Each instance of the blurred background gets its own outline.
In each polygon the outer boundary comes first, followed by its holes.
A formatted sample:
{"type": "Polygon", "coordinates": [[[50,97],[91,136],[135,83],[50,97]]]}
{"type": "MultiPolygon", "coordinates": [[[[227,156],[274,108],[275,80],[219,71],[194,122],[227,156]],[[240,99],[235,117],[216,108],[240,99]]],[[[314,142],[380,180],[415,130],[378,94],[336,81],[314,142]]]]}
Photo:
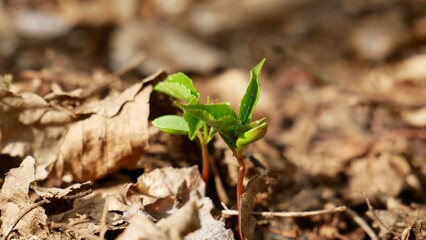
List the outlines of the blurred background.
{"type": "Polygon", "coordinates": [[[287,0],[283,1],[273,0],[258,1],[252,0],[235,1],[169,0],[148,0],[144,1],[130,0],[88,0],[84,1],[32,0],[2,0],[0,7],[0,72],[11,72],[31,69],[38,70],[51,65],[57,60],[83,71],[93,71],[94,67],[116,71],[132,62],[138,74],[145,75],[162,68],[170,72],[181,71],[207,75],[230,66],[249,69],[263,57],[268,59],[267,69],[269,73],[282,74],[291,66],[307,69],[326,81],[341,81],[357,79],[356,69],[393,62],[423,52],[426,38],[426,11],[423,0],[366,0],[362,1],[340,0],[287,0]]]}
{"type": "MultiPolygon", "coordinates": [[[[377,194],[373,202],[387,214],[387,219],[402,218],[406,227],[425,216],[426,180],[426,0],[218,0],[214,1],[192,0],[4,0],[0,2],[0,75],[4,80],[13,79],[10,90],[16,92],[31,92],[44,96],[56,89],[67,91],[87,88],[93,84],[105,84],[119,91],[162,68],[169,73],[181,71],[192,77],[203,95],[230,102],[236,108],[248,82],[248,71],[263,58],[267,59],[261,78],[262,97],[255,117],[267,116],[270,127],[265,141],[260,141],[250,150],[267,169],[278,171],[281,175],[265,207],[277,210],[298,210],[321,209],[331,203],[338,205],[345,204],[363,214],[368,209],[359,190],[377,194]],[[408,210],[395,210],[387,204],[390,198],[402,204],[418,203],[415,214],[407,215],[408,210]]],[[[342,239],[365,239],[366,233],[347,216],[315,218],[304,222],[280,219],[271,223],[266,232],[271,235],[303,234],[309,239],[326,236],[331,226],[332,236],[342,239]]],[[[221,173],[227,192],[232,195],[235,184],[235,174],[221,173]]],[[[231,155],[213,153],[219,166],[233,166],[231,155]]],[[[391,220],[388,224],[400,233],[405,229],[391,220]]],[[[381,226],[380,237],[394,233],[381,226]]],[[[175,159],[181,159],[184,155],[183,147],[175,151],[182,153],[175,159]]],[[[379,225],[374,216],[369,219],[379,225]]],[[[3,142],[9,141],[4,134],[3,142]]]]}

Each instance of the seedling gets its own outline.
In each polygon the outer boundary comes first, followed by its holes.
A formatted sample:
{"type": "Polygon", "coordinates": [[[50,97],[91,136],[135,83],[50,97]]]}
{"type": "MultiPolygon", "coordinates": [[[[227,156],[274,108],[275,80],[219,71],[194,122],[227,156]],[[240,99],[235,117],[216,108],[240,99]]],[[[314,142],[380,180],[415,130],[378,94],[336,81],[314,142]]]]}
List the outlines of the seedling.
{"type": "MultiPolygon", "coordinates": [[[[154,126],[155,126],[164,132],[175,135],[187,135],[190,140],[194,140],[197,137],[200,143],[202,155],[202,175],[203,179],[207,184],[209,176],[209,165],[208,144],[213,138],[216,132],[215,129],[207,125],[204,121],[193,116],[194,115],[189,114],[184,111],[183,117],[176,115],[167,115],[159,117],[152,122],[154,126]]],[[[186,105],[195,104],[199,104],[199,93],[193,85],[192,80],[183,73],[178,73],[169,76],[166,80],[157,84],[153,89],[157,91],[173,97],[179,100],[186,105]]]]}
{"type": "MultiPolygon", "coordinates": [[[[154,125],[160,128],[160,130],[174,134],[188,134],[188,137],[193,139],[198,132],[201,144],[204,139],[210,141],[217,131],[221,137],[232,151],[238,162],[239,168],[237,186],[238,227],[240,239],[244,239],[241,230],[241,197],[244,190],[243,181],[246,169],[244,161],[244,151],[248,145],[264,137],[266,133],[268,125],[265,118],[252,122],[252,116],[258,102],[260,95],[259,75],[265,60],[265,58],[251,70],[250,82],[241,101],[238,116],[228,103],[224,103],[204,104],[199,103],[199,93],[193,86],[191,80],[184,75],[179,73],[156,85],[154,89],[184,101],[175,103],[185,112],[183,118],[178,116],[164,116],[154,120],[154,125]],[[177,76],[185,76],[181,78],[178,80],[177,76]]],[[[204,155],[203,158],[203,174],[204,168],[208,163],[204,162],[204,155]]]]}

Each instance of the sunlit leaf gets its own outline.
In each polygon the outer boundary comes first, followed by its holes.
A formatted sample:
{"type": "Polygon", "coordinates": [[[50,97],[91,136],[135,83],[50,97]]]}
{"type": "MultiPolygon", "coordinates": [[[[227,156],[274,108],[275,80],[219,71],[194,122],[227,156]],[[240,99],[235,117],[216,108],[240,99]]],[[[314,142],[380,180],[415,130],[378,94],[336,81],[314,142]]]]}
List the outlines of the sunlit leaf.
{"type": "Polygon", "coordinates": [[[266,121],[262,121],[259,125],[253,127],[247,131],[239,135],[237,140],[236,145],[238,148],[242,148],[264,137],[267,131],[268,125],[266,121]]]}
{"type": "Polygon", "coordinates": [[[158,128],[162,131],[170,134],[179,135],[185,135],[189,133],[189,129],[188,124],[183,117],[175,115],[166,115],[155,119],[152,122],[153,125],[158,128]]]}
{"type": "Polygon", "coordinates": [[[193,101],[193,99],[197,99],[197,101],[199,97],[199,93],[193,85],[192,80],[183,73],[177,73],[172,75],[171,75],[165,80],[155,85],[154,90],[166,94],[175,98],[189,102],[193,101]]]}
{"type": "Polygon", "coordinates": [[[184,114],[184,118],[186,121],[188,125],[189,131],[188,136],[190,140],[192,140],[196,137],[199,130],[202,126],[203,125],[203,121],[196,117],[192,115],[185,112],[184,114]]]}
{"type": "Polygon", "coordinates": [[[228,103],[220,103],[212,105],[198,104],[188,105],[178,104],[179,107],[183,109],[186,113],[190,114],[204,121],[209,125],[218,131],[221,136],[230,147],[235,148],[236,144],[236,130],[242,127],[235,112],[233,110],[228,103]]]}
{"type": "Polygon", "coordinates": [[[251,71],[250,76],[250,81],[245,93],[241,101],[240,105],[239,114],[239,118],[242,124],[244,125],[249,124],[252,118],[252,115],[259,99],[260,95],[260,89],[259,78],[262,67],[266,59],[262,59],[251,71]]]}

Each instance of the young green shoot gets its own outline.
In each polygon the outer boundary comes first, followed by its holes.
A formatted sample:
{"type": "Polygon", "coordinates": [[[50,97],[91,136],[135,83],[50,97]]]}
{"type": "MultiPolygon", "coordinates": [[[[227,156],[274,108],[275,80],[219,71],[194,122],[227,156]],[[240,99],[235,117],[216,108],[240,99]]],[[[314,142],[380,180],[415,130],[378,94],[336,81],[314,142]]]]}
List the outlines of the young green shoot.
{"type": "MultiPolygon", "coordinates": [[[[187,135],[190,140],[194,140],[196,136],[200,143],[202,158],[202,175],[203,179],[207,184],[209,176],[209,163],[208,144],[213,138],[216,132],[215,129],[209,126],[203,121],[184,111],[183,116],[173,115],[165,115],[153,120],[152,124],[164,132],[175,135],[187,135]]],[[[198,104],[200,95],[197,89],[193,85],[192,80],[183,73],[178,73],[171,75],[165,80],[157,84],[153,89],[157,91],[173,97],[182,103],[187,105],[194,104],[198,104]]]]}
{"type": "Polygon", "coordinates": [[[232,151],[237,160],[239,167],[237,185],[238,230],[240,239],[243,240],[243,234],[241,230],[241,197],[244,191],[243,181],[246,170],[244,159],[244,151],[250,144],[264,137],[267,131],[268,125],[265,118],[256,121],[252,121],[252,116],[258,102],[260,95],[260,88],[259,77],[265,58],[250,71],[250,81],[245,93],[241,101],[238,115],[231,107],[229,103],[225,102],[221,103],[212,103],[201,104],[199,101],[199,92],[193,87],[192,82],[186,75],[179,73],[172,75],[167,79],[154,87],[155,90],[166,94],[181,101],[175,104],[182,109],[184,113],[182,117],[174,115],[163,116],[154,120],[153,124],[163,131],[169,133],[179,135],[187,135],[191,140],[198,136],[202,147],[203,163],[202,177],[207,181],[208,175],[208,160],[207,145],[217,132],[232,151]]]}

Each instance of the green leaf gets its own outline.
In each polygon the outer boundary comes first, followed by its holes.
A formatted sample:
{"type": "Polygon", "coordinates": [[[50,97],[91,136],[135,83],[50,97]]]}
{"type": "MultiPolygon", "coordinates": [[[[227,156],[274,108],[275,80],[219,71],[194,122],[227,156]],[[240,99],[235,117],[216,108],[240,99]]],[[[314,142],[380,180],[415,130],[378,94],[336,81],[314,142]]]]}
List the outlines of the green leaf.
{"type": "Polygon", "coordinates": [[[236,131],[243,126],[240,123],[236,114],[229,105],[229,103],[220,103],[212,105],[200,104],[185,105],[177,103],[177,105],[181,108],[187,113],[192,115],[200,119],[205,122],[210,126],[217,130],[221,136],[225,141],[232,149],[236,149],[236,142],[237,138],[236,131]]]}
{"type": "Polygon", "coordinates": [[[259,99],[260,95],[260,87],[259,78],[262,67],[265,61],[265,59],[263,59],[251,70],[250,75],[250,81],[245,93],[241,101],[240,105],[239,114],[239,118],[242,124],[244,125],[249,124],[252,118],[252,115],[259,99]]]}
{"type": "Polygon", "coordinates": [[[244,125],[239,129],[238,129],[236,133],[237,133],[237,135],[243,134],[244,133],[264,123],[265,121],[266,123],[266,118],[263,118],[258,120],[248,123],[250,124],[244,125]]]}
{"type": "Polygon", "coordinates": [[[152,122],[153,125],[158,128],[162,131],[170,134],[177,135],[185,135],[189,133],[188,123],[186,121],[183,117],[175,115],[166,115],[155,119],[152,122]]]}
{"type": "Polygon", "coordinates": [[[178,99],[190,102],[194,99],[198,100],[199,96],[199,92],[197,90],[193,85],[192,80],[183,73],[178,73],[171,75],[165,80],[155,85],[154,90],[168,95],[178,99]]]}
{"type": "Polygon", "coordinates": [[[196,137],[199,130],[202,126],[203,125],[203,121],[196,117],[186,112],[184,112],[184,116],[183,116],[187,123],[189,128],[188,137],[191,141],[192,140],[196,137]]]}
{"type": "Polygon", "coordinates": [[[247,131],[243,133],[238,135],[238,138],[236,144],[237,148],[243,148],[252,143],[264,137],[267,131],[268,125],[265,119],[261,119],[260,122],[256,121],[256,122],[260,123],[255,126],[254,126],[247,131]]]}

